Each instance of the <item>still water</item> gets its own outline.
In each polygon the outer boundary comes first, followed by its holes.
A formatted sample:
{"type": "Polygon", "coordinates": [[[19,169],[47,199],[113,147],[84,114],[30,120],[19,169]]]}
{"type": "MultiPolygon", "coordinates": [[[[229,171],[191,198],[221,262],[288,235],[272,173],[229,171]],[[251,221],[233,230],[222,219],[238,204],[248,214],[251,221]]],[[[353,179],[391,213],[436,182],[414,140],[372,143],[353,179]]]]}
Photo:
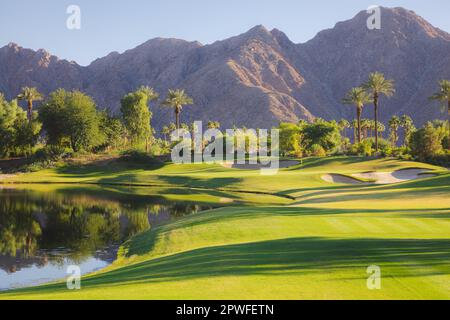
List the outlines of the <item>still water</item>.
{"type": "Polygon", "coordinates": [[[147,230],[163,222],[212,208],[191,203],[170,202],[159,196],[129,196],[97,193],[70,189],[53,193],[10,189],[0,189],[0,290],[4,290],[26,286],[35,285],[67,277],[67,267],[71,265],[79,266],[83,275],[103,268],[115,260],[118,245],[131,236],[147,230]]]}

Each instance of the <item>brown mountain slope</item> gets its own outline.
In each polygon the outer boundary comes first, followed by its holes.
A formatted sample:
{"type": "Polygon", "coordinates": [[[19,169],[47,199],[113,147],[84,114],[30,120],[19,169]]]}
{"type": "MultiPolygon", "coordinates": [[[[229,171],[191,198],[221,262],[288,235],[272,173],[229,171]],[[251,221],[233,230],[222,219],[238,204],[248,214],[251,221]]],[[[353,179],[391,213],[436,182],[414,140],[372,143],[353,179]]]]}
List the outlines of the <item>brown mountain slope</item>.
{"type": "MultiPolygon", "coordinates": [[[[419,123],[441,116],[439,107],[426,99],[436,90],[438,80],[450,77],[450,35],[430,25],[422,18],[407,10],[399,8],[392,9],[382,8],[381,30],[368,30],[366,26],[367,12],[361,12],[350,20],[338,23],[334,28],[320,32],[315,38],[303,44],[294,44],[279,30],[268,31],[262,26],[257,26],[243,34],[208,45],[173,39],[154,39],[121,54],[112,53],[86,67],[51,56],[43,50],[35,51],[21,48],[13,44],[0,48],[0,89],[11,98],[19,92],[21,86],[36,86],[46,94],[58,87],[81,89],[94,97],[99,107],[107,107],[117,112],[120,107],[120,98],[126,93],[141,85],[150,85],[163,95],[170,88],[184,88],[195,100],[195,105],[186,107],[182,121],[203,120],[219,120],[225,128],[234,125],[245,125],[249,127],[269,127],[281,121],[296,121],[320,116],[328,119],[346,117],[353,118],[353,108],[341,105],[341,99],[348,89],[364,81],[368,73],[374,71],[384,72],[388,78],[395,79],[397,92],[393,99],[382,99],[382,120],[386,120],[395,113],[408,113],[419,123]]],[[[156,105],[152,105],[153,122],[157,128],[174,120],[171,111],[156,105]]],[[[365,114],[371,115],[372,108],[368,106],[365,114]]]]}

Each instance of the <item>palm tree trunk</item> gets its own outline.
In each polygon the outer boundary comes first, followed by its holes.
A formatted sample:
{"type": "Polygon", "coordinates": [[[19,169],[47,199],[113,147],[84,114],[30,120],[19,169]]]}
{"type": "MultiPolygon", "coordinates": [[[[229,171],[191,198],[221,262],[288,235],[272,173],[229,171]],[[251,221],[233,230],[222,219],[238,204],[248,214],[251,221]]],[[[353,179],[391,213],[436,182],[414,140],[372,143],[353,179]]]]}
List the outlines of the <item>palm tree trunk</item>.
{"type": "Polygon", "coordinates": [[[361,109],[358,108],[357,111],[357,117],[358,133],[358,143],[361,143],[361,109]]]}
{"type": "Polygon", "coordinates": [[[178,130],[180,127],[180,121],[179,112],[177,111],[175,111],[176,122],[176,126],[178,130]]]}
{"type": "Polygon", "coordinates": [[[29,123],[31,123],[32,119],[32,114],[33,104],[32,100],[28,100],[28,110],[27,114],[29,123]]]}
{"type": "Polygon", "coordinates": [[[375,130],[375,144],[376,152],[378,152],[378,96],[375,92],[374,97],[374,112],[375,130]]]}

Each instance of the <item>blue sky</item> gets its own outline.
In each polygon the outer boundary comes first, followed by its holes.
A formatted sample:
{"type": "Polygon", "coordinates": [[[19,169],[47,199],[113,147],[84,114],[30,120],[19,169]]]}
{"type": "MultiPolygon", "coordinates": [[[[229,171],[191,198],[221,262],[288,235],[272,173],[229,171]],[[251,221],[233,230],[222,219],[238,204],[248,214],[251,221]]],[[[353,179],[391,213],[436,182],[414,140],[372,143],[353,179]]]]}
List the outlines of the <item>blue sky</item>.
{"type": "Polygon", "coordinates": [[[308,0],[220,0],[97,0],[0,0],[0,47],[14,41],[24,47],[36,49],[43,48],[60,57],[86,65],[96,58],[101,57],[112,51],[122,52],[155,37],[174,37],[192,41],[197,40],[205,44],[245,32],[255,25],[262,24],[271,29],[275,27],[285,32],[293,42],[304,42],[310,39],[320,30],[333,27],[336,22],[352,18],[355,14],[371,5],[380,5],[390,7],[402,6],[414,11],[436,26],[450,33],[450,1],[446,0],[371,1],[361,0],[308,0]],[[67,7],[73,3],[81,8],[81,30],[66,29],[67,7]]]}

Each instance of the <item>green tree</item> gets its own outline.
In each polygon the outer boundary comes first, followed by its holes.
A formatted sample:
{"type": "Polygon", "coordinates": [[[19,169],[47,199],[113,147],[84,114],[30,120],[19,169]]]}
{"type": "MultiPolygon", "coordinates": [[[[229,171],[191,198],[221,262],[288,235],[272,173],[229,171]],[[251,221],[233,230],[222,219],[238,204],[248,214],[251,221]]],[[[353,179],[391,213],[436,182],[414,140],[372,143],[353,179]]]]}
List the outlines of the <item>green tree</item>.
{"type": "Polygon", "coordinates": [[[425,161],[431,157],[441,154],[443,152],[442,141],[442,136],[439,131],[439,128],[435,128],[431,122],[428,122],[424,127],[416,131],[412,134],[410,142],[411,150],[412,154],[416,157],[421,161],[425,161]]]}
{"type": "Polygon", "coordinates": [[[33,101],[38,101],[43,100],[43,95],[34,87],[23,87],[21,93],[16,97],[20,100],[23,100],[27,101],[27,107],[28,111],[27,113],[28,119],[30,123],[32,122],[33,108],[33,101]]]}
{"type": "Polygon", "coordinates": [[[392,146],[394,146],[395,147],[398,140],[398,130],[401,125],[401,121],[399,117],[395,115],[389,120],[388,124],[390,131],[390,139],[392,146]]]}
{"type": "Polygon", "coordinates": [[[17,155],[31,155],[33,151],[33,147],[37,144],[41,130],[43,124],[38,121],[38,115],[36,112],[32,112],[31,122],[24,116],[17,118],[17,119],[14,125],[15,129],[14,146],[17,150],[17,155]]]}
{"type": "Polygon", "coordinates": [[[112,148],[117,149],[124,145],[125,130],[126,132],[125,128],[120,118],[111,115],[105,110],[100,113],[100,130],[105,137],[105,141],[102,148],[110,149],[112,148]]]}
{"type": "Polygon", "coordinates": [[[64,112],[65,118],[66,133],[69,138],[72,149],[76,152],[83,150],[89,150],[104,143],[105,137],[103,133],[99,130],[100,126],[100,117],[95,104],[92,98],[78,91],[71,91],[66,99],[66,103],[64,112]]]}
{"type": "Polygon", "coordinates": [[[104,143],[105,137],[100,128],[100,123],[101,117],[92,98],[79,91],[73,91],[69,92],[63,89],[59,89],[51,93],[47,102],[40,107],[39,113],[39,117],[43,124],[43,128],[46,132],[49,144],[61,146],[67,141],[75,152],[82,150],[90,150],[104,143]]]}
{"type": "Polygon", "coordinates": [[[66,105],[66,100],[69,95],[69,92],[63,89],[58,89],[50,94],[46,102],[40,106],[39,111],[39,118],[43,125],[43,129],[46,134],[48,144],[58,146],[62,146],[65,138],[67,138],[67,128],[65,124],[66,118],[65,120],[66,114],[65,115],[66,105]]]}
{"type": "Polygon", "coordinates": [[[283,156],[292,155],[299,157],[303,156],[302,155],[302,145],[301,147],[302,137],[301,130],[299,126],[295,124],[291,123],[280,123],[279,128],[279,146],[280,152],[283,156]]]}
{"type": "Polygon", "coordinates": [[[356,107],[356,112],[358,128],[358,143],[362,142],[361,141],[361,118],[362,112],[364,105],[370,101],[370,97],[364,89],[365,88],[359,87],[355,87],[357,88],[352,88],[347,94],[343,101],[344,104],[353,105],[356,107]]]}
{"type": "Polygon", "coordinates": [[[28,120],[26,112],[18,105],[17,100],[13,100],[9,102],[5,100],[3,95],[0,94],[0,156],[4,157],[11,155],[19,156],[26,155],[30,155],[34,146],[36,145],[39,135],[41,127],[40,123],[37,120],[36,112],[33,112],[31,122],[28,120]]]}
{"type": "Polygon", "coordinates": [[[375,149],[378,153],[378,117],[379,99],[382,94],[390,98],[395,92],[393,80],[387,80],[382,73],[376,72],[370,74],[367,82],[363,84],[363,88],[370,94],[373,100],[374,110],[375,132],[375,149]]]}
{"type": "Polygon", "coordinates": [[[305,124],[301,131],[303,136],[303,144],[306,150],[311,150],[312,145],[320,145],[327,153],[334,152],[340,144],[342,139],[337,123],[334,121],[329,122],[322,119],[316,119],[313,123],[305,124]]]}
{"type": "Polygon", "coordinates": [[[176,122],[176,126],[178,130],[180,127],[180,114],[182,110],[184,105],[189,105],[193,104],[193,99],[186,94],[184,90],[180,90],[180,89],[175,90],[169,89],[166,99],[162,102],[162,105],[165,106],[173,108],[175,114],[176,122]]]}
{"type": "Polygon", "coordinates": [[[155,100],[158,98],[158,94],[151,88],[147,87],[140,87],[139,89],[124,96],[121,101],[121,110],[125,126],[131,139],[132,144],[137,146],[141,144],[145,141],[148,150],[148,140],[152,132],[150,124],[152,113],[149,109],[148,103],[155,100]]]}
{"type": "Polygon", "coordinates": [[[448,131],[447,135],[448,147],[450,151],[450,81],[448,80],[441,80],[439,84],[439,91],[431,96],[430,99],[432,100],[436,100],[441,102],[444,109],[447,108],[448,126],[448,131]]]}

